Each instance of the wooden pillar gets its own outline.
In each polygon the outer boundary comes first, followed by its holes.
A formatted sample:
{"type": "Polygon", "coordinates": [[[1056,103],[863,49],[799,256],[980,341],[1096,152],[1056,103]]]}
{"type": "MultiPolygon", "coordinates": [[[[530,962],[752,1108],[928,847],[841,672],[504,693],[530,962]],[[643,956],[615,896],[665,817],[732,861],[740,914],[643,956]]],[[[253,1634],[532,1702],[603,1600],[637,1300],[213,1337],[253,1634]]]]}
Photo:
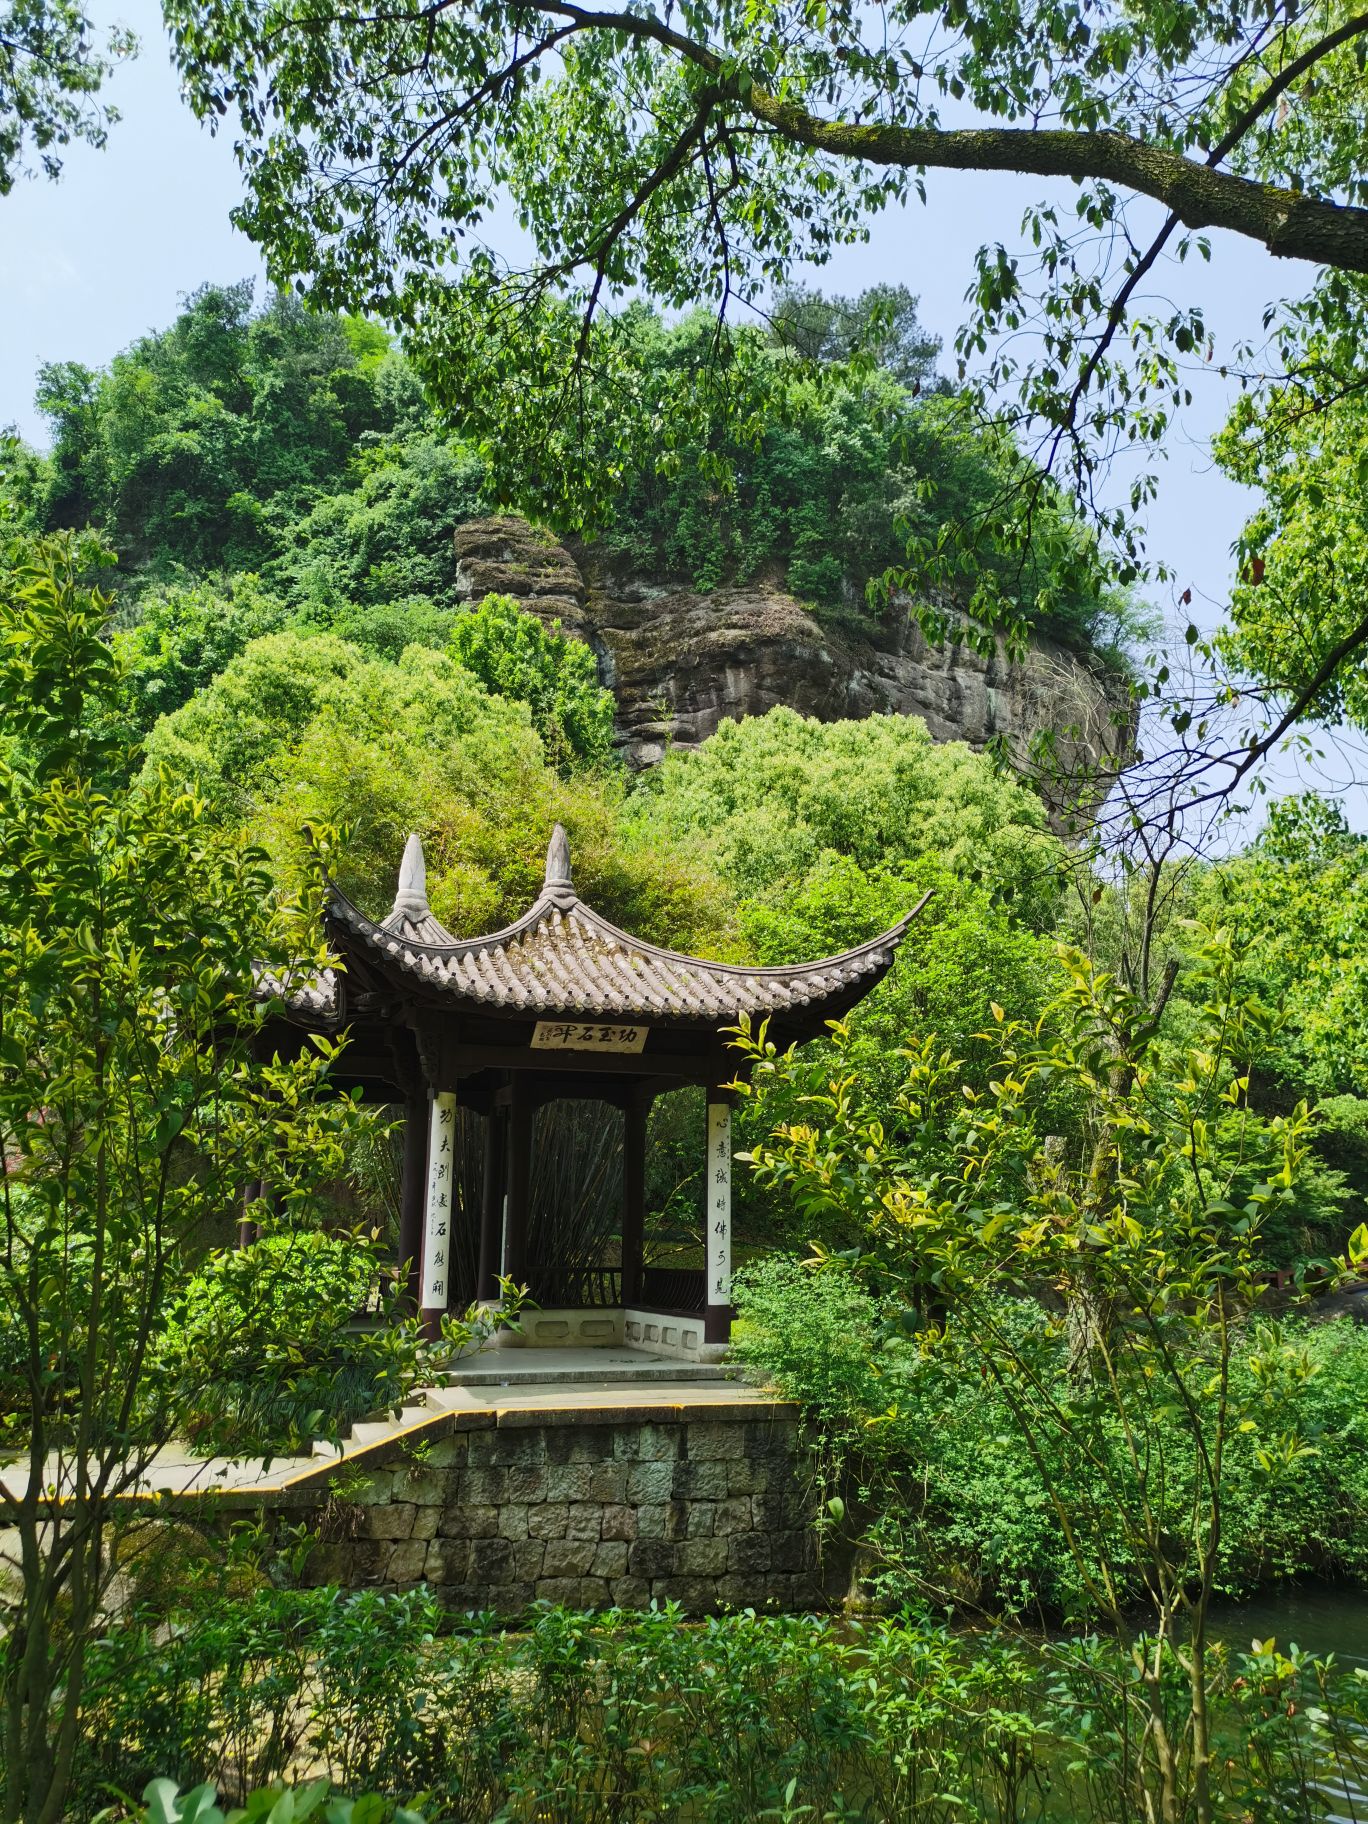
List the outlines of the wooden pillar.
{"type": "Polygon", "coordinates": [[[484,1161],[476,1297],[479,1301],[492,1302],[498,1299],[503,1235],[503,1212],[507,1155],[506,1119],[502,1111],[492,1108],[486,1118],[484,1161]]]}
{"type": "Polygon", "coordinates": [[[242,1249],[255,1242],[259,1235],[259,1223],[256,1218],[255,1206],[263,1199],[264,1189],[261,1179],[250,1180],[244,1191],[242,1214],[237,1231],[237,1246],[242,1249]]]}
{"type": "Polygon", "coordinates": [[[710,1090],[707,1107],[707,1147],[705,1212],[706,1234],[706,1295],[704,1337],[707,1344],[726,1344],[730,1340],[731,1316],[730,1295],[731,1271],[731,1105],[710,1090]]]}
{"type": "Polygon", "coordinates": [[[642,1284],[645,1203],[646,1135],[650,1101],[645,1095],[633,1094],[627,1100],[624,1110],[624,1169],[623,1182],[624,1202],[622,1228],[622,1301],[625,1307],[639,1304],[642,1284]]]}
{"type": "Polygon", "coordinates": [[[529,1267],[527,1252],[532,1151],[535,1115],[535,1104],[519,1074],[514,1072],[511,1079],[507,1132],[507,1210],[504,1228],[502,1272],[518,1286],[527,1285],[529,1267]]]}
{"type": "Polygon", "coordinates": [[[421,1095],[410,1095],[406,1101],[400,1202],[399,1261],[404,1274],[403,1288],[410,1309],[417,1312],[420,1302],[420,1279],[428,1153],[429,1112],[427,1098],[421,1095]]]}
{"type": "Polygon", "coordinates": [[[440,1320],[447,1308],[450,1279],[451,1237],[454,1205],[456,1117],[456,1095],[444,1090],[433,1095],[429,1122],[427,1187],[423,1223],[420,1313],[426,1334],[433,1339],[440,1333],[440,1320]]]}

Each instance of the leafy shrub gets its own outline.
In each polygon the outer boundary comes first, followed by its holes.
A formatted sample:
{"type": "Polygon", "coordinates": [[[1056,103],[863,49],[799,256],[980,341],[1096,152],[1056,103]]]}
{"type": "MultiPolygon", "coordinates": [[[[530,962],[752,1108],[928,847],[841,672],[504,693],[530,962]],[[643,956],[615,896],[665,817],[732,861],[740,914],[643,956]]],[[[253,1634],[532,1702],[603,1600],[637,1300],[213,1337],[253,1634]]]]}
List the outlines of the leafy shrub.
{"type": "Polygon", "coordinates": [[[589,646],[562,633],[558,622],[549,629],[507,596],[489,595],[471,612],[459,617],[452,628],[450,646],[458,661],[496,695],[527,704],[549,760],[560,769],[605,763],[613,755],[614,699],[599,683],[596,661],[589,646]]]}
{"type": "Polygon", "coordinates": [[[312,1816],[325,1824],[423,1824],[422,1814],[371,1793],[355,1799],[331,1792],[330,1782],[322,1778],[303,1786],[280,1785],[254,1790],[246,1795],[241,1806],[226,1813],[219,1807],[217,1789],[209,1782],[182,1793],[171,1780],[161,1778],[151,1781],[143,1794],[143,1809],[137,1813],[136,1824],[302,1824],[312,1816]]]}
{"type": "Polygon", "coordinates": [[[396,1290],[372,1247],[360,1237],[298,1231],[269,1235],[244,1248],[211,1254],[173,1309],[162,1344],[162,1369],[181,1384],[186,1439],[205,1453],[295,1451],[317,1436],[336,1437],[366,1413],[398,1405],[421,1376],[426,1356],[417,1323],[398,1310],[396,1290]],[[355,1317],[367,1305],[380,1321],[360,1328],[355,1317]]]}
{"type": "MultiPolygon", "coordinates": [[[[215,1789],[247,1802],[247,1820],[290,1824],[322,1805],[324,1787],[286,1787],[272,1799],[259,1789],[315,1770],[341,1787],[373,1786],[365,1817],[382,1818],[381,1798],[466,1824],[553,1819],[559,1824],[741,1824],[837,1817],[847,1824],[928,1824],[1050,1816],[1097,1823],[1133,1813],[1131,1779],[1153,1703],[1131,1658],[1107,1638],[1050,1642],[959,1632],[918,1618],[837,1622],[814,1616],[727,1615],[685,1627],[676,1609],[594,1615],[542,1607],[515,1633],[490,1618],[470,1617],[443,1635],[431,1597],[264,1590],[227,1611],[207,1593],[157,1628],[147,1616],[114,1627],[93,1676],[82,1728],[83,1786],[73,1817],[85,1819],[110,1791],[149,1790],[144,1824],[220,1824],[203,1810],[215,1789]],[[153,1790],[144,1769],[158,1752],[171,1772],[153,1790]]],[[[1252,1655],[1218,1656],[1210,1695],[1223,1751],[1211,1769],[1221,1821],[1305,1814],[1330,1770],[1351,1765],[1368,1712],[1368,1688],[1307,1656],[1279,1654],[1270,1644],[1252,1655]]],[[[350,1824],[342,1809],[327,1824],[350,1824]]]]}
{"type": "MultiPolygon", "coordinates": [[[[882,1301],[847,1272],[813,1273],[793,1258],[776,1257],[747,1266],[735,1278],[736,1354],[812,1414],[834,1488],[841,1475],[874,1514],[870,1542],[877,1556],[876,1584],[904,1596],[1009,1606],[1025,1604],[1076,1617],[1088,1608],[1045,1481],[1066,1486],[1069,1509],[1104,1515],[1112,1496],[1101,1477],[1059,1446],[1044,1464],[1034,1455],[1015,1416],[1011,1388],[984,1377],[972,1356],[956,1347],[953,1331],[932,1351],[904,1331],[899,1300],[882,1301]]],[[[1222,1585],[1237,1594],[1267,1579],[1319,1572],[1368,1579],[1368,1423],[1361,1392],[1368,1369],[1368,1333],[1344,1320],[1320,1325],[1295,1322],[1249,1327],[1233,1357],[1232,1400],[1254,1416],[1227,1441],[1223,1475],[1222,1585]],[[1285,1463],[1274,1462],[1280,1438],[1295,1432],[1306,1446],[1285,1463]]],[[[1029,1300],[1001,1299],[992,1320],[1061,1400],[1077,1398],[1069,1332],[1029,1300]]],[[[1192,1495],[1175,1416],[1159,1495],[1177,1525],[1192,1495]]],[[[1113,1414],[1102,1429],[1113,1485],[1129,1481],[1120,1423],[1113,1414]]],[[[1108,1546],[1138,1592],[1141,1568],[1128,1565],[1119,1526],[1108,1546]]]]}
{"type": "Polygon", "coordinates": [[[207,1779],[234,1799],[288,1769],[305,1742],[301,1709],[313,1643],[333,1596],[325,1590],[284,1594],[266,1588],[240,1600],[226,1599],[208,1583],[196,1593],[183,1593],[173,1624],[163,1627],[161,1615],[148,1609],[109,1631],[93,1648],[89,1660],[76,1780],[83,1792],[141,1791],[155,1775],[192,1787],[207,1779]]]}

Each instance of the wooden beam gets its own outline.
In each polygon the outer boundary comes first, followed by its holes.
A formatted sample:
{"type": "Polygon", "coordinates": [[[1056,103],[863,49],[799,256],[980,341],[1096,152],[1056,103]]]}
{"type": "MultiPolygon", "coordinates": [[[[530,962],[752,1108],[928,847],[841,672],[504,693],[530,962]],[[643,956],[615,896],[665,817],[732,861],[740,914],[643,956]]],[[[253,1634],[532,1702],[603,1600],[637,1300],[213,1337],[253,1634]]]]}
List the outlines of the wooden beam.
{"type": "MultiPolygon", "coordinates": [[[[520,1074],[534,1072],[571,1084],[576,1077],[610,1076],[665,1079],[676,1084],[713,1084],[730,1076],[742,1074],[744,1061],[738,1057],[734,1065],[716,1048],[689,1056],[664,1053],[576,1055],[557,1068],[548,1066],[547,1055],[524,1046],[471,1044],[451,1046],[443,1059],[444,1067],[462,1079],[490,1068],[511,1069],[520,1074]]],[[[556,1091],[563,1096],[574,1093],[569,1088],[556,1091]]]]}

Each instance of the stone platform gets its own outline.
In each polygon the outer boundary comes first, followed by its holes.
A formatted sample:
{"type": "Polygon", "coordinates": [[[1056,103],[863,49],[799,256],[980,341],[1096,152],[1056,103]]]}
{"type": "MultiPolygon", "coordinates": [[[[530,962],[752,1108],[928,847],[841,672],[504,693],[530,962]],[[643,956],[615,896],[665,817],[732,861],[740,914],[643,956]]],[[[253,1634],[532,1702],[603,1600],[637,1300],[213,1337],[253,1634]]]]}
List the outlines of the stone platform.
{"type": "MultiPolygon", "coordinates": [[[[598,1380],[434,1388],[396,1419],[359,1424],[340,1451],[264,1464],[198,1460],[167,1451],[126,1503],[165,1522],[217,1534],[248,1515],[282,1532],[304,1525],[316,1540],[304,1573],[307,1581],[393,1590],[426,1583],[448,1608],[517,1614],[539,1599],[587,1609],[675,1601],[690,1615],[740,1607],[798,1610],[835,1607],[846,1595],[848,1568],[841,1560],[818,1561],[808,1461],[796,1408],[738,1381],[598,1380]]],[[[542,1370],[575,1374],[583,1364],[568,1361],[542,1370]]]]}
{"type": "Polygon", "coordinates": [[[805,1609],[831,1606],[845,1595],[845,1567],[818,1563],[796,1410],[733,1387],[658,1390],[581,1387],[453,1413],[436,1434],[380,1444],[342,1481],[332,1472],[300,1479],[277,1498],[282,1515],[297,1525],[300,1506],[317,1505],[317,1546],[307,1569],[310,1580],[395,1589],[426,1582],[451,1609],[517,1613],[537,1599],[588,1609],[676,1601],[694,1615],[731,1607],[805,1609]]]}
{"type": "Polygon", "coordinates": [[[543,1387],[585,1384],[602,1388],[624,1384],[639,1386],[663,1384],[675,1387],[734,1382],[740,1378],[737,1368],[700,1361],[690,1361],[627,1346],[538,1347],[534,1348],[488,1346],[460,1360],[447,1377],[450,1385],[464,1387],[543,1387]]]}

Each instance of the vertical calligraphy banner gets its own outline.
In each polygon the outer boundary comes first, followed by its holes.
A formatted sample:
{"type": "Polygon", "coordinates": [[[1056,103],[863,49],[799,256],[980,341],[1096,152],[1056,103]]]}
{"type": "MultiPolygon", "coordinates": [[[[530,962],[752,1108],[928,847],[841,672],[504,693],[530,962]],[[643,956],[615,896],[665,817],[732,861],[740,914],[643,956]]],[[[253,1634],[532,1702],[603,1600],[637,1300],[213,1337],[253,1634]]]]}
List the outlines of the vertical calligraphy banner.
{"type": "Polygon", "coordinates": [[[456,1116],[457,1098],[453,1092],[438,1092],[431,1104],[427,1183],[422,1249],[421,1308],[425,1311],[442,1311],[447,1308],[454,1213],[456,1116]]]}
{"type": "Polygon", "coordinates": [[[707,1111],[707,1190],[706,1205],[707,1237],[707,1307],[727,1307],[730,1301],[731,1257],[731,1109],[727,1103],[709,1101],[707,1111]]]}

